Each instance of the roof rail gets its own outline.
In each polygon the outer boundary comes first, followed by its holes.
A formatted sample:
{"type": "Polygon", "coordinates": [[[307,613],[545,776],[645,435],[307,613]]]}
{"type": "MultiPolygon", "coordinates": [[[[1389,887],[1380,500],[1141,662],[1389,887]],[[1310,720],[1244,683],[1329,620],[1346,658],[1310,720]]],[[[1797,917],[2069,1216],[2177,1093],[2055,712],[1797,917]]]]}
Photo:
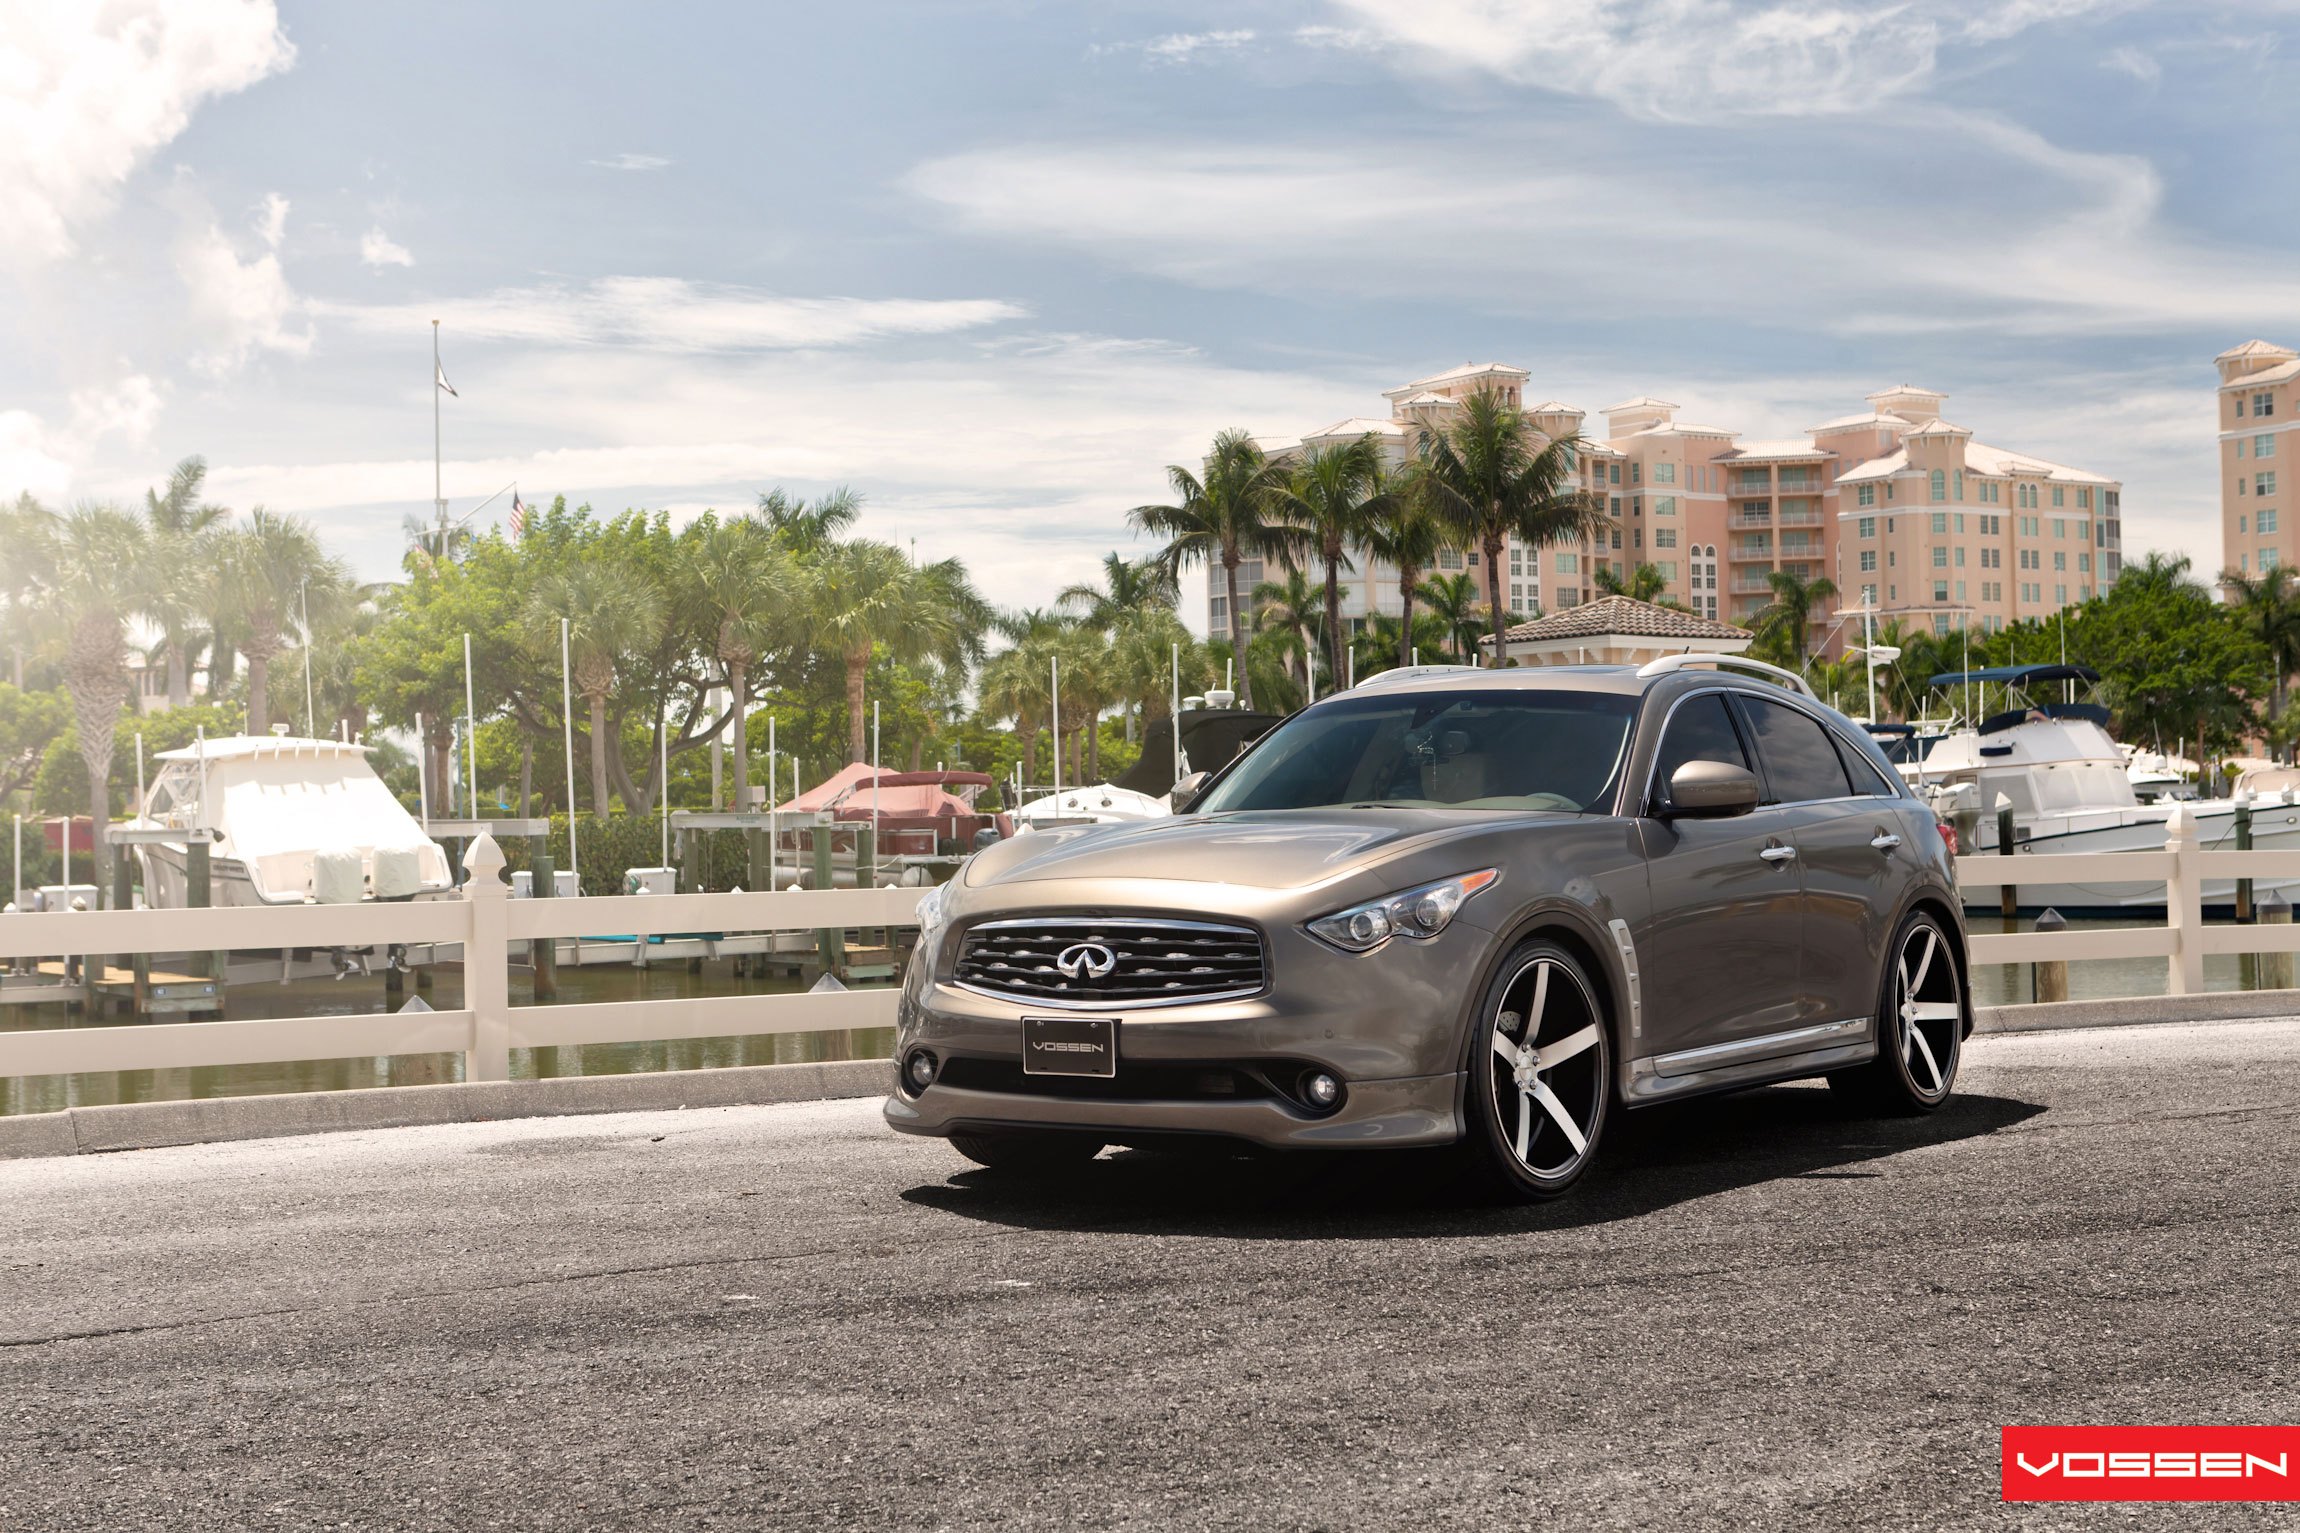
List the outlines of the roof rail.
{"type": "Polygon", "coordinates": [[[1691,652],[1663,656],[1641,666],[1636,673],[1640,678],[1649,678],[1700,666],[1741,669],[1786,683],[1793,690],[1809,698],[1816,696],[1806,681],[1795,672],[1741,655],[1691,652]]]}
{"type": "Polygon", "coordinates": [[[1392,668],[1358,680],[1352,690],[1361,690],[1429,676],[1459,673],[1474,673],[1487,668],[1457,664],[1432,664],[1392,668]]]}

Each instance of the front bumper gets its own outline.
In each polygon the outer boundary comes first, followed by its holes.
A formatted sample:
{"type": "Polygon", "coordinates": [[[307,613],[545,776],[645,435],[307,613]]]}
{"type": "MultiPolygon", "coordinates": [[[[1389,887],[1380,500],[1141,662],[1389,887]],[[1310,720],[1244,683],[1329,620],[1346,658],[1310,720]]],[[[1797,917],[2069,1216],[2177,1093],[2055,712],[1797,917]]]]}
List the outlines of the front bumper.
{"type": "Polygon", "coordinates": [[[1227,1101],[1113,1097],[1081,1098],[936,1085],[914,1098],[895,1090],[885,1102],[884,1115],[891,1128],[921,1136],[1016,1127],[1078,1129],[1104,1133],[1112,1143],[1186,1135],[1221,1136],[1271,1148],[1406,1147],[1448,1144],[1459,1138],[1460,1075],[1447,1075],[1352,1082],[1339,1109],[1318,1117],[1275,1097],[1227,1101]]]}

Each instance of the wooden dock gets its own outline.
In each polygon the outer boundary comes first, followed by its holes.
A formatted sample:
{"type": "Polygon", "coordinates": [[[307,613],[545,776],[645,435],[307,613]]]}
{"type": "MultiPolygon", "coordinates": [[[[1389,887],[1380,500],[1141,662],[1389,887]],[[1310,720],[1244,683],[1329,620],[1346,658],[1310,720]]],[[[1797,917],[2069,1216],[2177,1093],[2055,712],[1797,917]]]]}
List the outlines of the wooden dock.
{"type": "MultiPolygon", "coordinates": [[[[50,993],[36,997],[45,1000],[75,1000],[117,1002],[142,1015],[183,1015],[222,1011],[219,983],[212,978],[158,970],[142,973],[106,964],[97,972],[94,965],[81,966],[77,975],[70,974],[63,960],[47,960],[36,965],[36,975],[50,993]]],[[[10,988],[8,1000],[34,1000],[35,994],[10,988]]]]}

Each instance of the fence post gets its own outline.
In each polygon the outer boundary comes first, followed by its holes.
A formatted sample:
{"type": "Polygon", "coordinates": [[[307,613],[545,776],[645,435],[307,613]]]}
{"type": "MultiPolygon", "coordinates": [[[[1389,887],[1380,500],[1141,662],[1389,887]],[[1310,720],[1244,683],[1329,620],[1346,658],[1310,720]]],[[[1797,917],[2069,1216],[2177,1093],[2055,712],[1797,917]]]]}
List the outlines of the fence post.
{"type": "Polygon", "coordinates": [[[2173,935],[2173,951],[2169,958],[2168,994],[2180,996],[2203,993],[2203,974],[2200,850],[2194,818],[2185,804],[2176,804],[2167,822],[2166,849],[2175,862],[2167,887],[2167,926],[2173,935]]]}
{"type": "MultiPolygon", "coordinates": [[[[2256,972],[2260,989],[2287,989],[2293,985],[2293,956],[2289,951],[2259,955],[2256,972]]],[[[2291,924],[2293,917],[2291,905],[2281,893],[2273,889],[2258,902],[2256,909],[2257,919],[2262,924],[2273,926],[2291,924]]]]}
{"type": "MultiPolygon", "coordinates": [[[[1999,855],[2012,856],[2018,851],[2013,809],[2008,798],[2000,792],[1995,802],[1999,855]]],[[[2008,923],[2007,930],[2017,929],[2010,924],[2018,917],[2018,893],[2016,883],[2008,880],[2000,888],[2000,915],[2008,923]]]]}
{"type": "Polygon", "coordinates": [[[466,847],[463,862],[468,875],[464,890],[469,916],[463,957],[465,1006],[473,1013],[472,1045],[466,1057],[466,1081],[508,1080],[508,989],[507,886],[499,876],[506,861],[492,836],[484,832],[466,847]]]}

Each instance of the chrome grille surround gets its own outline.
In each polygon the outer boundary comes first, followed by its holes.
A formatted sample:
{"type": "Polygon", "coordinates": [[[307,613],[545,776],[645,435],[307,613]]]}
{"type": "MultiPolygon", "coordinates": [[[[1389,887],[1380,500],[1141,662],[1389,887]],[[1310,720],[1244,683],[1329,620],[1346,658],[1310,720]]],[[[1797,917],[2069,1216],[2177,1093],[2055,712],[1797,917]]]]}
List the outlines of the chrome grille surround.
{"type": "Polygon", "coordinates": [[[962,933],[952,981],[958,988],[1004,1001],[1063,1009],[1136,1009],[1202,1003],[1253,996],[1268,988],[1267,959],[1261,932],[1249,925],[1154,917],[1049,916],[1009,918],[975,924],[962,933]],[[1106,946],[1117,959],[1114,968],[1101,978],[1063,976],[1054,965],[1062,951],[1080,943],[1106,946]]]}

